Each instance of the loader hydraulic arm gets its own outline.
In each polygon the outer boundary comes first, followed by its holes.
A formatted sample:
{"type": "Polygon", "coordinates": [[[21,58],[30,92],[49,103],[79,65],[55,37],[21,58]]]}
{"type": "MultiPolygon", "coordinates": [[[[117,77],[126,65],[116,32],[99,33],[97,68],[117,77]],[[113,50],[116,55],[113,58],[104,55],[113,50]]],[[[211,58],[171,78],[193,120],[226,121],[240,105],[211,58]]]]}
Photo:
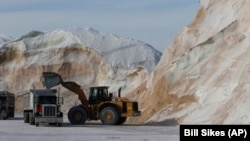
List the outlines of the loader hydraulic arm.
{"type": "Polygon", "coordinates": [[[84,92],[81,88],[81,86],[74,82],[68,81],[70,82],[64,82],[59,74],[58,74],[54,72],[43,72],[43,80],[42,80],[44,85],[45,85],[47,89],[49,89],[55,86],[60,84],[67,89],[73,92],[78,95],[78,97],[82,104],[83,105],[86,107],[89,107],[89,105],[88,101],[84,92]]]}

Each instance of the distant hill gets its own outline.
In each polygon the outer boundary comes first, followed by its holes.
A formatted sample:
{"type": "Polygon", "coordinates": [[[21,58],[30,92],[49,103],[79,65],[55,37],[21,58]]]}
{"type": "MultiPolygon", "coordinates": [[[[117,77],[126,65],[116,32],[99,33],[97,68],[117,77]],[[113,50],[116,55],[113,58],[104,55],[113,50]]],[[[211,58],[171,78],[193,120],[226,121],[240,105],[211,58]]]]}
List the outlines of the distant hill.
{"type": "MultiPolygon", "coordinates": [[[[134,39],[124,38],[111,34],[101,33],[91,28],[83,29],[77,28],[79,29],[69,29],[65,30],[61,29],[55,30],[48,32],[32,31],[14,40],[3,39],[3,43],[0,47],[0,89],[10,91],[14,93],[19,97],[17,104],[18,110],[21,110],[22,104],[21,106],[20,96],[25,92],[34,87],[39,88],[43,88],[40,78],[43,71],[52,71],[61,74],[65,81],[74,81],[80,85],[87,92],[89,86],[100,85],[110,86],[110,92],[117,92],[118,88],[122,86],[122,95],[126,91],[130,91],[147,78],[149,74],[157,64],[161,57],[161,53],[148,44],[134,39]]],[[[62,89],[62,94],[65,95],[65,103],[64,108],[66,112],[68,106],[72,106],[78,101],[77,98],[73,98],[74,94],[67,94],[71,92],[62,89]]]]}
{"type": "Polygon", "coordinates": [[[92,28],[88,28],[84,29],[79,28],[77,29],[69,29],[64,31],[71,33],[75,38],[78,42],[85,44],[90,47],[92,47],[100,51],[104,55],[104,59],[111,64],[112,64],[112,67],[115,67],[128,69],[132,69],[139,66],[144,68],[149,72],[151,72],[160,60],[162,53],[157,50],[151,46],[151,45],[141,41],[129,38],[124,38],[114,34],[104,33],[98,31],[92,28]]]}
{"type": "Polygon", "coordinates": [[[197,13],[196,17],[193,22],[183,28],[179,34],[167,48],[156,68],[151,75],[150,79],[138,87],[131,93],[131,97],[136,97],[139,101],[139,108],[144,109],[141,116],[136,121],[174,125],[179,124],[250,124],[250,114],[249,110],[250,104],[250,67],[249,63],[250,57],[250,27],[250,18],[249,11],[250,1],[246,0],[235,1],[233,0],[216,0],[212,1],[206,0],[200,0],[201,6],[197,13]]]}
{"type": "Polygon", "coordinates": [[[1,46],[6,43],[11,41],[15,39],[14,38],[10,36],[5,36],[7,35],[0,34],[0,46],[1,46]]]}

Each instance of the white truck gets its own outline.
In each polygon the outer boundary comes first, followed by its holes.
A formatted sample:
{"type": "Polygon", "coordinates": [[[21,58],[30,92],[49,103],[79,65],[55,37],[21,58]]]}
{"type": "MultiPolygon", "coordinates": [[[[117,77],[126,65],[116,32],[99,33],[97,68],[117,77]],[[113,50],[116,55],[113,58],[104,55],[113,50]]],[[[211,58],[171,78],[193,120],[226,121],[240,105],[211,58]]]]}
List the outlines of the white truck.
{"type": "Polygon", "coordinates": [[[60,94],[58,94],[56,89],[31,89],[30,92],[25,94],[23,98],[23,109],[24,123],[29,123],[33,125],[39,126],[40,123],[47,123],[51,125],[54,124],[58,126],[62,126],[63,120],[63,114],[60,109],[60,108],[63,103],[63,98],[58,96],[60,94]]]}

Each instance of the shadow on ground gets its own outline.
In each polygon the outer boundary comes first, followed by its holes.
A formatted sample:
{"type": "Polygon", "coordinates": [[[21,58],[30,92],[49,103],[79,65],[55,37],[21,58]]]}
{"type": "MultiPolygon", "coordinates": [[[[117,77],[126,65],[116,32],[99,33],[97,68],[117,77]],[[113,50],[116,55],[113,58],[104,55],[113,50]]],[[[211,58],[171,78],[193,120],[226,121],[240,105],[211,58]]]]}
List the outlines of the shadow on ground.
{"type": "MultiPolygon", "coordinates": [[[[96,121],[86,121],[85,124],[75,125],[73,125],[67,121],[64,121],[62,126],[65,127],[100,127],[115,126],[113,127],[118,126],[125,126],[123,127],[129,126],[127,127],[132,126],[178,126],[179,124],[177,120],[173,118],[171,119],[167,119],[163,121],[159,122],[150,122],[143,124],[138,124],[132,123],[134,124],[128,123],[125,122],[123,125],[103,125],[100,120],[96,121]]],[[[23,117],[19,115],[13,118],[9,118],[5,120],[23,120],[23,117]]],[[[48,126],[52,126],[54,125],[50,125],[48,126]]]]}
{"type": "Polygon", "coordinates": [[[146,125],[153,126],[175,126],[179,125],[178,121],[176,119],[172,118],[173,119],[167,119],[163,121],[159,122],[150,122],[146,123],[146,125]]]}
{"type": "Polygon", "coordinates": [[[14,118],[9,118],[5,120],[23,120],[23,117],[12,117],[14,118]]]}
{"type": "Polygon", "coordinates": [[[125,126],[123,127],[130,126],[177,126],[180,124],[175,120],[177,119],[169,119],[159,122],[151,122],[143,124],[132,124],[126,123],[122,125],[104,125],[99,121],[88,121],[84,124],[80,125],[71,125],[73,124],[66,122],[67,123],[63,123],[63,127],[99,127],[114,126],[114,127],[117,126],[125,126]]]}

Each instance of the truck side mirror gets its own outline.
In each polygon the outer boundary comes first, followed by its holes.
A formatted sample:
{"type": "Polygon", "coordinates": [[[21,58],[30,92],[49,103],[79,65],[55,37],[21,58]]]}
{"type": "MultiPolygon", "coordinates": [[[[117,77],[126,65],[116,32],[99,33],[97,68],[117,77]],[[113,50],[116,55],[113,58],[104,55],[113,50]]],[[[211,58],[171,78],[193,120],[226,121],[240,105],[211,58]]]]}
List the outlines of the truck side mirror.
{"type": "Polygon", "coordinates": [[[64,101],[63,97],[59,97],[58,100],[58,105],[63,105],[64,101]]]}

